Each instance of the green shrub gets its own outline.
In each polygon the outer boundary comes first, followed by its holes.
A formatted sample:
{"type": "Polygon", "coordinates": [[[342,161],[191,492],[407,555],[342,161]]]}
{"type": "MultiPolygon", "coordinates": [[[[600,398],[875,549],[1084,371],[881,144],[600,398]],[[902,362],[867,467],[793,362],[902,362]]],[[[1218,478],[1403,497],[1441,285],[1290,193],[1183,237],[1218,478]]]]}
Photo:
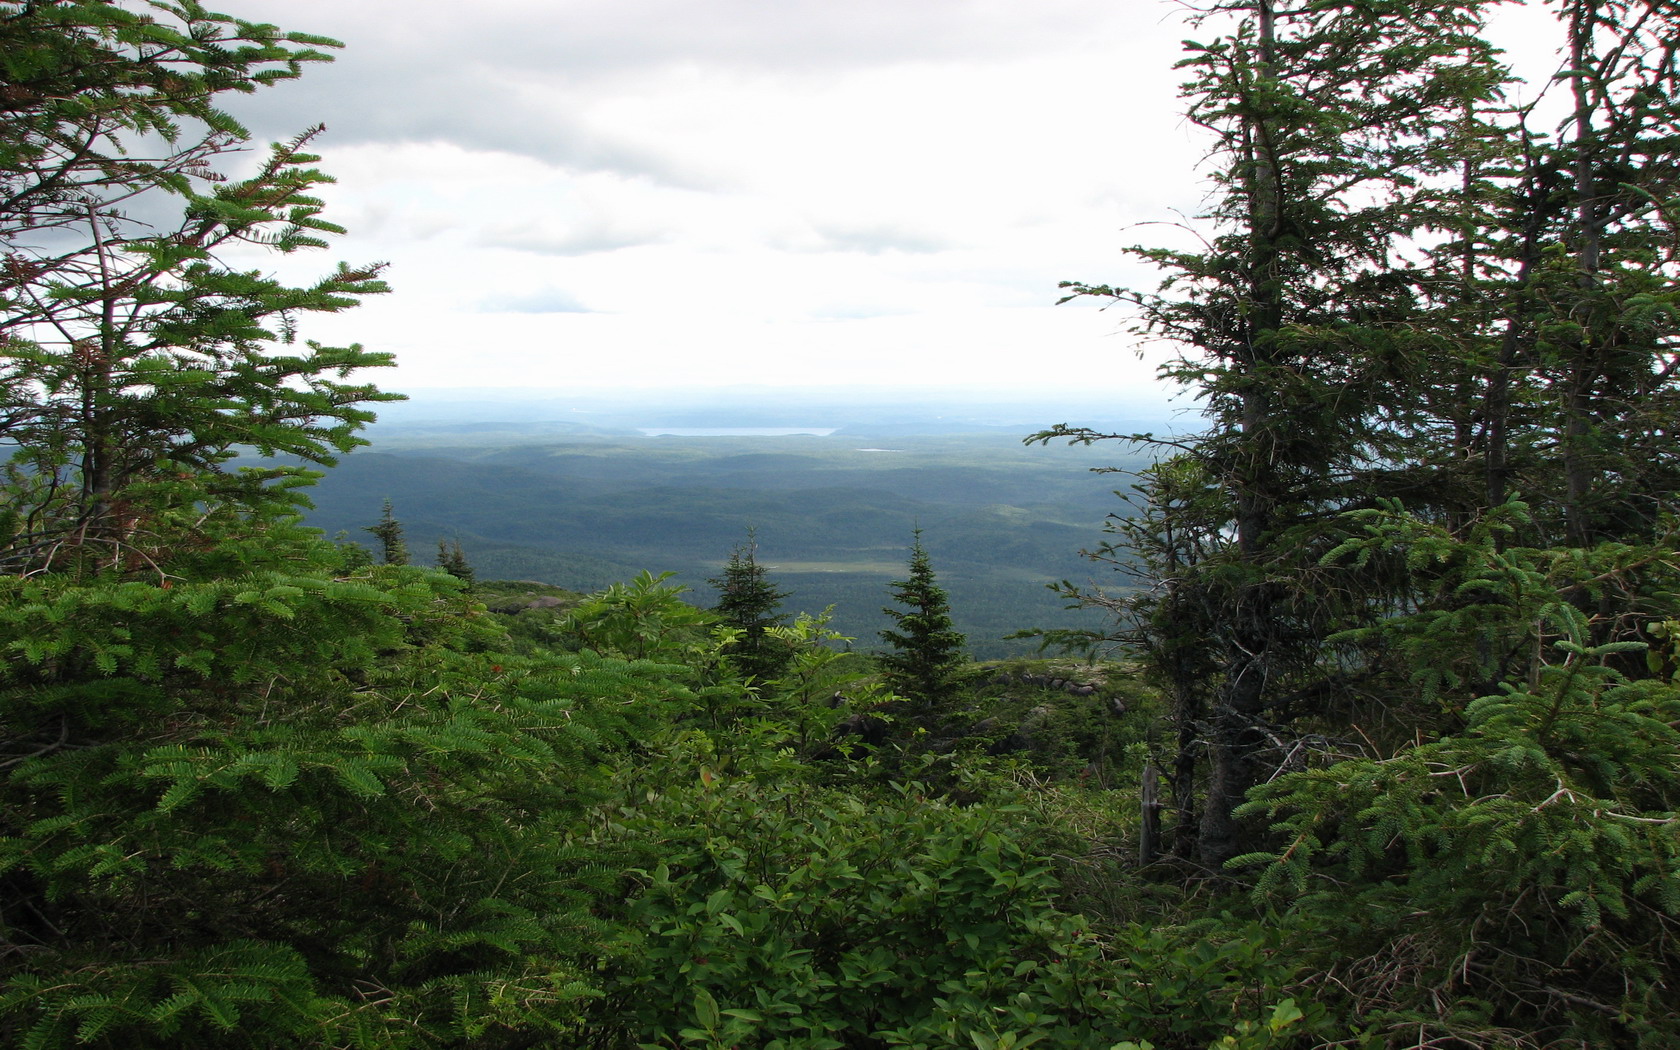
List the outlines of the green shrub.
{"type": "Polygon", "coordinates": [[[618,847],[641,852],[646,864],[632,872],[621,916],[643,939],[612,968],[595,1038],[605,1045],[800,1048],[907,1047],[1105,1047],[1125,1039],[1150,1038],[1159,1046],[1200,1049],[1233,1029],[1234,1017],[1271,1018],[1269,994],[1281,985],[1271,947],[1246,930],[1198,946],[1150,932],[1108,945],[1081,918],[1058,910],[1052,865],[1025,846],[1043,835],[1018,806],[981,804],[964,807],[933,797],[919,784],[896,784],[872,797],[805,783],[787,754],[764,753],[738,738],[724,743],[693,731],[668,740],[658,763],[624,776],[624,798],[605,832],[618,847]]]}
{"type": "Polygon", "coordinates": [[[1273,815],[1281,846],[1247,860],[1267,862],[1260,891],[1289,897],[1302,958],[1316,958],[1353,995],[1349,1010],[1398,1032],[1432,1031],[1483,1046],[1672,1046],[1680,1020],[1673,993],[1680,981],[1680,689],[1664,681],[1629,682],[1606,663],[1626,644],[1589,648],[1561,641],[1555,663],[1539,668],[1532,686],[1480,699],[1467,708],[1465,732],[1411,747],[1390,758],[1350,761],[1280,779],[1257,792],[1247,811],[1273,815]]]}
{"type": "Polygon", "coordinates": [[[684,694],[654,666],[582,654],[523,658],[496,653],[497,633],[444,576],[415,569],[361,568],[348,577],[331,575],[329,544],[292,546],[289,572],[269,537],[261,555],[275,566],[210,581],[0,579],[0,714],[7,757],[0,767],[0,931],[13,949],[0,956],[0,1043],[19,1046],[184,1047],[520,1045],[570,1029],[599,960],[622,936],[585,909],[616,878],[617,864],[570,841],[570,829],[607,794],[599,766],[668,720],[684,694]]]}

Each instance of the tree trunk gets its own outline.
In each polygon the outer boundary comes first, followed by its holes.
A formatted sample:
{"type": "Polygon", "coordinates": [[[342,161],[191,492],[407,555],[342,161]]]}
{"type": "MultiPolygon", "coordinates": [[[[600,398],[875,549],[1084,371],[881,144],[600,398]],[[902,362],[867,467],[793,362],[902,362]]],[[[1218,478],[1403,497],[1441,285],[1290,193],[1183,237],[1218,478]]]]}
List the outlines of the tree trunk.
{"type": "MultiPolygon", "coordinates": [[[[1235,355],[1249,374],[1242,396],[1240,452],[1236,470],[1236,547],[1251,578],[1239,588],[1231,621],[1225,675],[1208,724],[1209,781],[1197,845],[1201,862],[1215,868],[1253,847],[1248,832],[1231,815],[1257,781],[1257,752],[1266,740],[1260,729],[1265,708],[1275,588],[1262,578],[1266,549],[1277,518],[1280,485],[1272,451],[1277,426],[1271,398],[1256,374],[1275,364],[1274,336],[1283,325],[1281,254],[1278,242],[1282,225],[1283,192],[1271,129],[1263,116],[1252,116],[1247,130],[1250,147],[1244,186],[1249,200],[1249,318],[1242,326],[1235,355]]],[[[1270,0],[1256,3],[1257,27],[1254,80],[1264,85],[1274,74],[1274,20],[1270,0]]]]}
{"type": "Polygon", "coordinates": [[[1160,831],[1160,811],[1163,805],[1159,800],[1159,774],[1155,765],[1151,762],[1145,765],[1142,778],[1140,803],[1141,809],[1141,825],[1139,847],[1139,865],[1149,865],[1159,856],[1160,831]]]}

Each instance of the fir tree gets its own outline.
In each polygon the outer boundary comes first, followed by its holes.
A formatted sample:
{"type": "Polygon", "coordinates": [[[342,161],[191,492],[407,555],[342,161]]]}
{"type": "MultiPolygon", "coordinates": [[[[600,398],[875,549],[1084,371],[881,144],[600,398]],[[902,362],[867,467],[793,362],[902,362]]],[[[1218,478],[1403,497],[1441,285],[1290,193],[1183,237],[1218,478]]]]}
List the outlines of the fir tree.
{"type": "MultiPolygon", "coordinates": [[[[1410,437],[1421,428],[1416,371],[1457,331],[1444,315],[1427,310],[1429,274],[1408,260],[1413,244],[1461,215],[1452,177],[1483,129],[1463,116],[1495,95],[1503,73],[1479,32],[1481,2],[1435,2],[1392,6],[1280,5],[1271,0],[1241,0],[1195,17],[1200,29],[1234,17],[1229,29],[1189,43],[1188,117],[1214,134],[1213,196],[1202,250],[1136,249],[1168,274],[1157,293],[1075,284],[1073,293],[1115,298],[1139,311],[1141,332],[1184,348],[1165,373],[1196,389],[1207,405],[1208,429],[1193,441],[1171,443],[1186,455],[1174,470],[1146,475],[1141,499],[1152,507],[1151,537],[1125,527],[1171,588],[1142,592],[1133,608],[1166,676],[1186,676],[1172,690],[1190,702],[1183,739],[1205,763],[1206,789],[1195,846],[1201,861],[1216,866],[1255,845],[1258,828],[1232,820],[1232,812],[1284,757],[1277,728],[1303,716],[1341,718],[1337,699],[1357,694],[1326,661],[1333,633],[1383,615],[1399,597],[1387,566],[1325,567],[1319,560],[1345,527],[1338,513],[1395,495],[1437,491],[1412,464],[1422,457],[1410,437]],[[1196,639],[1185,638],[1178,610],[1206,611],[1196,639]],[[1187,472],[1199,489],[1179,486],[1187,472]]],[[[1060,428],[1056,432],[1082,441],[1110,435],[1060,428]]]]}
{"type": "Polygon", "coordinates": [[[475,582],[475,574],[465,555],[459,538],[447,543],[441,538],[438,542],[437,566],[470,586],[475,582]]]}
{"type": "Polygon", "coordinates": [[[193,521],[213,532],[220,514],[238,515],[260,504],[295,508],[304,467],[229,465],[240,447],[320,465],[363,442],[355,431],[373,416],[365,404],[395,398],[363,383],[344,382],[353,371],[392,364],[390,355],[297,341],[297,325],[311,313],[339,311],[384,288],[381,265],[339,266],[314,282],[293,285],[258,270],[237,270],[225,260],[253,247],[289,253],[319,248],[341,228],[321,218],[317,187],[329,181],[308,149],[319,127],[271,147],[267,160],[242,179],[218,169],[250,148],[249,133],[218,105],[221,94],[254,90],[298,75],[303,64],[325,60],[329,40],[209,13],[198,4],[58,2],[4,5],[0,26],[0,66],[7,102],[0,120],[0,226],[7,262],[0,275],[0,440],[9,450],[7,497],[0,509],[0,568],[12,571],[108,570],[168,556],[160,541],[195,542],[176,526],[193,521]]]}
{"type": "Polygon", "coordinates": [[[891,649],[878,657],[885,683],[895,692],[912,701],[922,716],[933,714],[954,699],[967,683],[966,639],[952,624],[947,593],[939,586],[921,538],[921,529],[916,529],[910,553],[907,578],[891,582],[891,595],[900,607],[887,607],[882,610],[893,622],[894,627],[880,632],[880,637],[891,649]]]}
{"type": "Polygon", "coordinates": [[[373,268],[339,271],[303,289],[221,265],[216,252],[240,243],[296,251],[335,231],[308,190],[324,180],[298,140],[279,146],[249,179],[227,179],[213,164],[249,139],[214,103],[218,92],[254,90],[321,56],[312,38],[208,13],[199,4],[47,0],[0,4],[0,229],[8,258],[0,276],[0,438],[12,460],[0,488],[0,900],[0,1044],[33,1047],[513,1046],[565,1042],[606,932],[578,901],[602,866],[565,829],[594,798],[610,754],[638,738],[683,689],[656,670],[586,653],[524,659],[496,651],[505,639],[429,573],[365,565],[295,521],[300,469],[231,465],[237,446],[322,464],[355,446],[377,389],[341,381],[350,370],[391,363],[357,348],[295,350],[293,326],[380,288],[373,268]],[[165,223],[173,205],[182,219],[157,234],[127,216],[165,223]]]}
{"type": "MultiPolygon", "coordinates": [[[[1555,130],[1532,126],[1543,107],[1512,109],[1504,99],[1510,78],[1481,37],[1483,2],[1294,6],[1245,0],[1206,13],[1239,18],[1230,32],[1189,44],[1191,117],[1217,134],[1216,192],[1203,251],[1143,251],[1168,273],[1158,295],[1077,285],[1139,308],[1143,331],[1187,348],[1170,371],[1206,399],[1209,427],[1143,475],[1132,515],[1103,554],[1146,585],[1107,602],[1128,618],[1120,632],[1172,687],[1183,750],[1173,770],[1181,820],[1200,823],[1183,853],[1257,879],[1267,916],[1299,931],[1288,955],[1348,994],[1349,1024],[1404,1033],[1408,1045],[1663,1046],[1672,1040],[1680,906],[1674,826],[1680,697],[1668,644],[1679,573],[1673,519],[1680,273],[1671,203],[1680,184],[1679,10],[1667,2],[1567,0],[1554,4],[1563,60],[1550,88],[1571,104],[1555,130]]],[[[1105,436],[1058,428],[1078,441],[1105,436]]]]}
{"type": "Polygon", "coordinates": [[[403,537],[403,526],[394,516],[392,501],[387,498],[383,503],[381,520],[376,524],[364,527],[364,531],[371,532],[380,542],[383,565],[405,565],[409,563],[409,553],[403,537]]]}
{"type": "Polygon", "coordinates": [[[756,559],[757,546],[755,532],[749,529],[747,541],[733,550],[721,574],[707,581],[719,592],[713,608],[725,626],[739,632],[725,651],[733,658],[741,671],[759,682],[766,682],[781,675],[792,656],[787,646],[770,633],[770,628],[784,625],[788,616],[777,611],[788,592],[780,590],[770,581],[767,570],[756,559]]]}

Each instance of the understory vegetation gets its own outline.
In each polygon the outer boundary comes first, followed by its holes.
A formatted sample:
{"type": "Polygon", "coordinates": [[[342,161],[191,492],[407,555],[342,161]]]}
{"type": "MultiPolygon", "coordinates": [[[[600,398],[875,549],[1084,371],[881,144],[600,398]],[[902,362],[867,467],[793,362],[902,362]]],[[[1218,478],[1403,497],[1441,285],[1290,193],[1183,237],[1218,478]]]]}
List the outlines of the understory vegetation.
{"type": "MultiPolygon", "coordinates": [[[[790,612],[747,536],[703,609],[653,570],[585,594],[476,576],[460,544],[439,544],[437,569],[415,565],[394,512],[370,527],[380,554],[300,525],[310,472],[353,450],[383,393],[361,378],[387,355],[297,340],[301,322],[384,290],[380,266],[344,266],[300,287],[229,260],[326,244],[310,131],[277,146],[246,180],[216,173],[249,137],[216,100],[298,75],[337,44],[181,4],[0,0],[0,224],[9,254],[0,272],[0,789],[0,1043],[25,1048],[304,1047],[1226,1050],[1273,1048],[1672,1048],[1680,1038],[1680,560],[1675,541],[1680,162],[1679,14],[1668,2],[1557,0],[1569,116],[1543,136],[1503,100],[1510,76],[1481,36],[1483,3],[1230,4],[1200,22],[1186,62],[1191,118],[1216,134],[1216,193],[1198,251],[1144,250],[1170,277],[1159,292],[1075,286],[1134,308],[1142,330],[1185,349],[1173,371],[1207,396],[1207,433],[1158,450],[1097,557],[1120,571],[1115,589],[1066,587],[1067,599],[1110,612],[1112,629],[1047,637],[1079,656],[971,662],[928,549],[911,536],[905,575],[883,592],[885,655],[855,653],[820,611],[790,612]]],[[[1063,427],[1040,439],[1116,437],[1063,427]]]]}

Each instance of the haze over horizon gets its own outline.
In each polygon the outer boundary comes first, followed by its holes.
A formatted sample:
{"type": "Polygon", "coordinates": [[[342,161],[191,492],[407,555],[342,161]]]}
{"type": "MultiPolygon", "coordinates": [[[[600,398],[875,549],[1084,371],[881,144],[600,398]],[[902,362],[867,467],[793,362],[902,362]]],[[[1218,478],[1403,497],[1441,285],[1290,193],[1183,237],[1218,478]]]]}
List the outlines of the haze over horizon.
{"type": "Polygon", "coordinates": [[[378,405],[377,432],[431,425],[572,424],[625,431],[660,427],[801,428],[836,429],[861,425],[897,427],[904,432],[946,432],[955,427],[1020,429],[1023,434],[1061,422],[1131,431],[1145,429],[1185,432],[1200,427],[1194,404],[1187,399],[1170,400],[1161,388],[1143,388],[1129,394],[1082,391],[1042,392],[973,387],[884,389],[864,386],[816,386],[782,387],[744,384],[727,387],[651,387],[616,390],[552,388],[425,388],[406,392],[408,400],[378,405]]]}

